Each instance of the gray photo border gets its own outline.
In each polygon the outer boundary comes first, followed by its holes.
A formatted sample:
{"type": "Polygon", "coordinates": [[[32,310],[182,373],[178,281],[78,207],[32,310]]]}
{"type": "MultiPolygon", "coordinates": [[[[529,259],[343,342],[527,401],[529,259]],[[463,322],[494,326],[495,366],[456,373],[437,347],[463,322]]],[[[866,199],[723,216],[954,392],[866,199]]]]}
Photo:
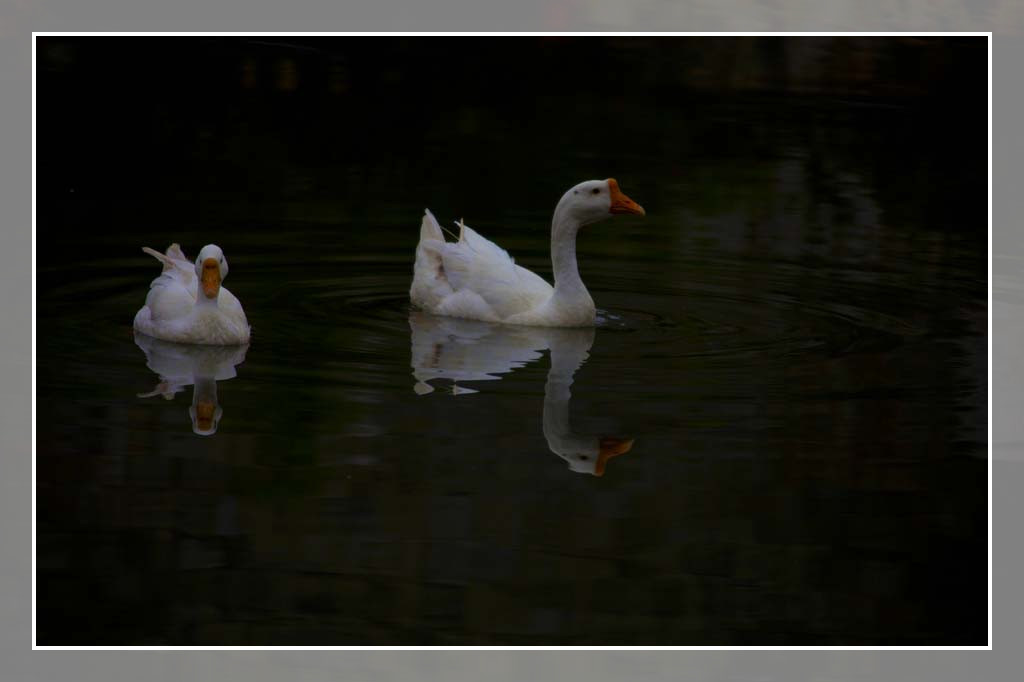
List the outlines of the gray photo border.
{"type": "MultiPolygon", "coordinates": [[[[265,0],[180,1],[173,6],[153,2],[145,9],[130,0],[31,0],[0,9],[0,204],[6,209],[0,216],[0,540],[0,679],[33,681],[210,680],[441,680],[456,682],[481,679],[648,680],[918,680],[931,682],[1018,679],[1014,664],[1024,613],[1024,600],[1012,586],[1024,569],[1024,539],[1018,490],[1024,485],[1024,445],[999,437],[1006,420],[993,422],[993,651],[584,651],[260,651],[64,652],[31,650],[32,300],[32,148],[31,75],[32,31],[351,30],[807,30],[993,30],[993,247],[997,253],[1016,248],[1024,240],[1012,218],[1024,209],[1024,194],[1019,188],[1024,160],[1024,138],[1017,129],[1024,120],[1024,46],[1020,31],[1023,14],[999,0],[988,1],[989,13],[972,13],[961,0],[894,0],[877,4],[904,9],[887,15],[874,6],[835,1],[757,0],[740,5],[696,0],[666,5],[667,0],[592,1],[603,9],[584,12],[582,0],[542,3],[531,0],[514,8],[491,0],[493,13],[474,0],[386,0],[375,2],[308,2],[272,3],[265,0]],[[923,3],[934,11],[916,15],[907,9],[923,3]],[[398,5],[407,3],[416,8],[403,13],[398,5]],[[818,8],[801,14],[799,4],[818,8]],[[560,12],[553,20],[549,4],[560,12]],[[821,8],[834,10],[828,20],[821,8]],[[805,26],[809,18],[823,25],[805,26]]],[[[1005,381],[1000,370],[1018,351],[1013,337],[1000,338],[1008,320],[993,319],[992,400],[1010,414],[1024,401],[1024,388],[1005,381]]]]}

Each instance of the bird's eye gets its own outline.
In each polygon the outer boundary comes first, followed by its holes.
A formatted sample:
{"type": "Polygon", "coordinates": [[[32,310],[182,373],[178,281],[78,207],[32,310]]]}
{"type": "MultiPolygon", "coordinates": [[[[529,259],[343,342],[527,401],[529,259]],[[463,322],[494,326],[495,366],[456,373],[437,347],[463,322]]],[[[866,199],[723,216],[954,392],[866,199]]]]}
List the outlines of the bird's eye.
{"type": "Polygon", "coordinates": [[[592,190],[592,194],[596,195],[600,193],[600,189],[599,188],[595,188],[592,190]]]}
{"type": "Polygon", "coordinates": [[[220,259],[220,263],[223,264],[224,260],[222,256],[220,259]]]}
{"type": "Polygon", "coordinates": [[[581,461],[586,461],[590,458],[589,457],[585,455],[581,455],[580,457],[581,461]]]}

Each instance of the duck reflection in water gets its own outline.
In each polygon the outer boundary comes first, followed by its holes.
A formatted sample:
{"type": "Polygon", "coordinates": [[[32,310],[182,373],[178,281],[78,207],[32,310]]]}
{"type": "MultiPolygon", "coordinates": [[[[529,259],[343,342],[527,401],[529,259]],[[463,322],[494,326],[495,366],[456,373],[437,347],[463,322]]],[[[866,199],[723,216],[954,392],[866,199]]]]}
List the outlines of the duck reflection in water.
{"type": "Polygon", "coordinates": [[[160,382],[148,393],[137,394],[141,399],[159,395],[168,401],[189,385],[194,385],[192,403],[189,409],[193,432],[199,435],[208,436],[216,433],[223,413],[217,398],[217,382],[234,378],[237,374],[235,368],[245,360],[248,345],[224,346],[207,346],[182,344],[164,341],[136,332],[133,339],[146,355],[148,368],[160,376],[160,382]]]}
{"type": "Polygon", "coordinates": [[[475,390],[459,385],[461,381],[499,380],[501,376],[540,358],[546,348],[550,354],[550,366],[545,387],[542,426],[550,450],[566,461],[572,471],[600,476],[604,474],[609,459],[630,451],[634,441],[628,438],[576,433],[572,431],[569,416],[572,383],[576,372],[586,360],[594,339],[594,328],[562,328],[511,326],[433,315],[413,310],[410,315],[413,376],[416,380],[414,391],[422,396],[436,390],[429,382],[437,378],[453,382],[450,390],[453,395],[475,394],[475,390]]]}

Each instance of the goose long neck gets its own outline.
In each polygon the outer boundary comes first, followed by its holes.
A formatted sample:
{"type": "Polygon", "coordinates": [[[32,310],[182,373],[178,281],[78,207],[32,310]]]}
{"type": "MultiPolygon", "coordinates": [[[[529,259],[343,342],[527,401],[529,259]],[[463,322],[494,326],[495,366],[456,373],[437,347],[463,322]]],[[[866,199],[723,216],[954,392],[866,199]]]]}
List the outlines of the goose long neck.
{"type": "Polygon", "coordinates": [[[573,374],[559,375],[553,368],[549,373],[545,388],[543,407],[542,429],[550,448],[557,451],[561,451],[560,445],[564,438],[571,437],[571,428],[569,418],[569,403],[571,399],[571,388],[573,381],[573,374]]]}
{"type": "Polygon", "coordinates": [[[552,222],[551,239],[551,253],[556,296],[564,296],[582,293],[588,293],[579,275],[576,252],[576,243],[577,235],[580,225],[577,219],[571,215],[564,203],[560,202],[555,211],[552,222]]]}
{"type": "Polygon", "coordinates": [[[542,429],[551,449],[560,452],[565,448],[565,440],[573,437],[569,415],[569,406],[571,398],[571,389],[575,374],[586,361],[593,342],[594,334],[592,329],[580,329],[554,330],[549,334],[550,366],[545,386],[542,429]]]}

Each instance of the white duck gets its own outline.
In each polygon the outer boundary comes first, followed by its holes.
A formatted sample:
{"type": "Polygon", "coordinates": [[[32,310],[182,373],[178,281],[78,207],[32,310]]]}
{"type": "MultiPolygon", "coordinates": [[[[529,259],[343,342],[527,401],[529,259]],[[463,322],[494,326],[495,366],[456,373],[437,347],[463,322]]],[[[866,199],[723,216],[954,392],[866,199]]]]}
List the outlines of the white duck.
{"type": "Polygon", "coordinates": [[[551,254],[553,267],[554,287],[532,272],[515,264],[506,251],[480,235],[460,221],[460,234],[457,242],[447,242],[434,216],[427,210],[422,222],[410,298],[414,304],[429,312],[440,315],[519,325],[558,327],[594,326],[596,307],[579,274],[576,256],[576,237],[580,227],[623,213],[645,215],[644,209],[621,192],[615,179],[585,181],[567,191],[555,207],[551,231],[551,254]]]}
{"type": "Polygon", "coordinates": [[[235,345],[247,343],[250,337],[250,328],[238,298],[220,284],[228,272],[228,265],[220,248],[212,244],[204,246],[194,264],[187,260],[178,244],[171,244],[164,255],[146,246],[142,250],[163,262],[163,272],[152,281],[145,304],[134,317],[134,330],[150,336],[171,342],[211,345],[235,345]]]}

